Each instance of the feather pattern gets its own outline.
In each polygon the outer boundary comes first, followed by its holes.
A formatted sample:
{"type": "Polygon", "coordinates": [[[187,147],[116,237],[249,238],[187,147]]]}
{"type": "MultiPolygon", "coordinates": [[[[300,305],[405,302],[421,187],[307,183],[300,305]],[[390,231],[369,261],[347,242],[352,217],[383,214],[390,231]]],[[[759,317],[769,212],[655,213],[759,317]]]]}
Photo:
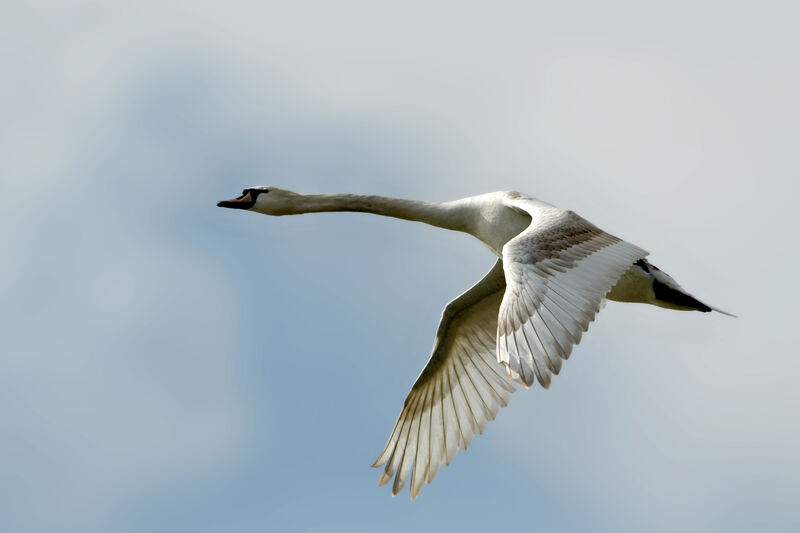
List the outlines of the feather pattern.
{"type": "Polygon", "coordinates": [[[499,409],[507,404],[517,385],[505,373],[497,361],[495,351],[498,312],[505,287],[502,261],[498,260],[492,270],[476,285],[450,303],[444,310],[430,360],[416,381],[407,397],[388,442],[373,466],[384,466],[378,485],[384,485],[394,477],[392,495],[399,493],[409,479],[412,500],[418,495],[424,482],[429,483],[435,478],[442,464],[449,465],[459,449],[465,450],[476,434],[481,434],[488,421],[494,419],[499,409]]]}
{"type": "Polygon", "coordinates": [[[505,365],[508,376],[530,388],[535,378],[545,389],[550,385],[552,374],[558,374],[561,368],[561,360],[569,357],[573,345],[577,344],[600,308],[604,297],[633,263],[647,255],[646,251],[607,233],[570,211],[565,211],[534,200],[515,198],[509,204],[530,214],[533,221],[528,228],[509,241],[503,248],[503,261],[507,287],[500,307],[497,334],[497,360],[505,365]]]}

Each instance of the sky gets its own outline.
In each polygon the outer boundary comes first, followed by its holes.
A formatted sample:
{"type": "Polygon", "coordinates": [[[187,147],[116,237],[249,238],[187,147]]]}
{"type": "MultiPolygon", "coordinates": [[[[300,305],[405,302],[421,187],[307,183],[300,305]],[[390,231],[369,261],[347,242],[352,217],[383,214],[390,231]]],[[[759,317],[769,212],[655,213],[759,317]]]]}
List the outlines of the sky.
{"type": "Polygon", "coordinates": [[[800,93],[798,8],[791,2],[399,2],[22,2],[11,0],[0,5],[0,180],[3,259],[0,274],[0,530],[17,532],[334,531],[485,530],[490,527],[544,531],[797,531],[800,527],[800,448],[797,272],[800,93]],[[383,447],[407,392],[428,357],[442,307],[488,271],[494,257],[473,238],[414,223],[350,213],[274,218],[217,208],[214,203],[260,183],[306,192],[356,192],[441,201],[513,188],[579,213],[602,228],[650,251],[650,259],[703,301],[739,315],[687,313],[609,302],[549,389],[520,390],[479,438],[411,502],[407,490],[393,500],[370,465],[383,447]]]}

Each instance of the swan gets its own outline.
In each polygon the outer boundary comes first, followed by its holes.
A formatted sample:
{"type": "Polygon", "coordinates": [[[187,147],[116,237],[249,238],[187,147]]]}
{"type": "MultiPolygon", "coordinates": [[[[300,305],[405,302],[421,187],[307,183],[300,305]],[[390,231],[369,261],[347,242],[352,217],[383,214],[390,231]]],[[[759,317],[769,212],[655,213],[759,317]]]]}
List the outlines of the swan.
{"type": "Polygon", "coordinates": [[[650,304],[674,310],[721,311],[694,298],[671,277],[646,260],[647,251],[603,231],[580,216],[516,191],[495,192],[443,203],[434,203],[370,195],[338,194],[301,194],[271,186],[245,188],[239,197],[217,203],[219,207],[245,210],[275,216],[338,211],[363,212],[420,222],[473,235],[498,256],[494,265],[480,281],[445,306],[429,360],[410,390],[387,443],[373,466],[384,467],[378,483],[382,486],[394,478],[392,496],[399,494],[410,476],[410,498],[417,498],[424,482],[431,483],[442,465],[449,465],[459,449],[465,450],[521,384],[527,389],[536,381],[546,389],[601,307],[604,299],[650,304]]]}

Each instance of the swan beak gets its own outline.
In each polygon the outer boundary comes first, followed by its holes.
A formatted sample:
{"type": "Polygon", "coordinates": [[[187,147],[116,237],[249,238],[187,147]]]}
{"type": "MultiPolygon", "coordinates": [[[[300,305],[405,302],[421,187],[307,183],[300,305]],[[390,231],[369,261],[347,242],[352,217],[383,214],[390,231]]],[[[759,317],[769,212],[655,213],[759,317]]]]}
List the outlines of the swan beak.
{"type": "Polygon", "coordinates": [[[240,196],[240,197],[228,200],[224,200],[217,203],[217,207],[221,207],[237,209],[244,209],[246,210],[252,208],[255,202],[251,195],[249,191],[240,196]]]}

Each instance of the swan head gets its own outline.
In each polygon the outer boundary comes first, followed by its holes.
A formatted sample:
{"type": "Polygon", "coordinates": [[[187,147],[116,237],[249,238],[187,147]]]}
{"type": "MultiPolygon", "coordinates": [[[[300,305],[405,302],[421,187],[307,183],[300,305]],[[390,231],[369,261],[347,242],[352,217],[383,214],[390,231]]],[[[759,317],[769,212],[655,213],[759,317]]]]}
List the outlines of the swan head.
{"type": "Polygon", "coordinates": [[[270,186],[258,186],[244,189],[239,197],[232,199],[218,202],[216,206],[228,208],[249,210],[269,215],[277,216],[297,213],[296,204],[301,195],[290,191],[270,186]]]}

